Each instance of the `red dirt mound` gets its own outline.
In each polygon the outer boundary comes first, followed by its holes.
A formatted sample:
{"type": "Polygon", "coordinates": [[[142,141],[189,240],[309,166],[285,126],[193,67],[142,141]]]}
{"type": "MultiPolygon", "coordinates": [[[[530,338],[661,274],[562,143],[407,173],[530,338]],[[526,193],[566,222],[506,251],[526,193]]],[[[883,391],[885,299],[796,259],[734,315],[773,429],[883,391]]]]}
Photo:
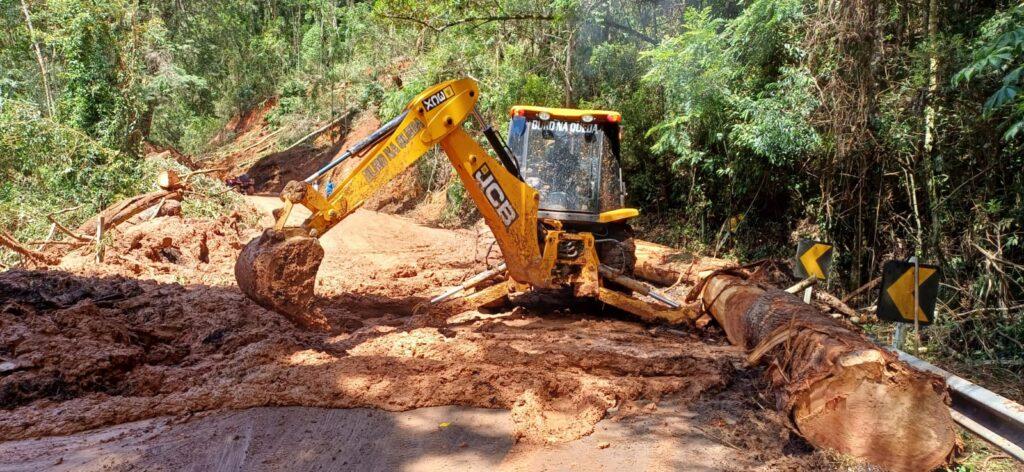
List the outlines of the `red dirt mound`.
{"type": "Polygon", "coordinates": [[[171,282],[187,280],[192,283],[224,284],[234,280],[229,270],[240,250],[248,240],[240,214],[236,213],[213,220],[207,219],[173,217],[161,217],[145,221],[119,230],[110,246],[105,249],[105,264],[97,266],[91,246],[66,254],[58,268],[63,270],[94,275],[111,275],[136,276],[171,282]]]}
{"type": "Polygon", "coordinates": [[[701,347],[699,341],[672,335],[653,335],[632,322],[590,319],[583,315],[538,316],[527,311],[439,328],[410,328],[415,325],[361,297],[330,314],[333,326],[363,327],[334,336],[301,331],[277,315],[261,309],[233,289],[78,276],[57,272],[17,272],[0,274],[0,289],[9,295],[1,308],[0,340],[17,371],[0,378],[3,404],[16,407],[0,419],[0,436],[10,439],[69,432],[144,418],[221,408],[243,408],[262,405],[299,405],[333,407],[371,406],[391,410],[450,404],[512,409],[520,438],[533,442],[558,442],[587,435],[606,410],[624,402],[676,394],[691,399],[710,388],[722,388],[731,371],[730,357],[701,347]]]}
{"type": "Polygon", "coordinates": [[[293,180],[303,180],[331,161],[340,147],[340,143],[325,149],[319,149],[302,146],[286,151],[270,154],[259,159],[245,172],[254,180],[256,193],[264,194],[277,194],[281,192],[287,183],[293,180]]]}
{"type": "Polygon", "coordinates": [[[452,404],[512,409],[518,437],[527,442],[558,442],[587,435],[608,409],[670,395],[686,401],[725,385],[738,358],[731,350],[721,350],[684,335],[651,332],[642,325],[614,318],[598,319],[600,308],[586,304],[534,305],[489,315],[470,310],[441,324],[434,314],[413,314],[418,303],[482,269],[480,245],[470,232],[425,228],[395,217],[360,210],[323,238],[327,255],[318,278],[319,306],[334,330],[330,333],[305,331],[245,298],[233,284],[231,268],[241,244],[253,234],[240,232],[236,220],[158,219],[125,231],[110,250],[105,264],[96,264],[84,254],[66,259],[61,271],[14,271],[0,274],[0,360],[7,369],[0,378],[3,404],[12,408],[0,417],[0,437],[11,439],[64,433],[156,416],[263,405],[298,405],[332,407],[368,406],[392,410],[452,404]]]}

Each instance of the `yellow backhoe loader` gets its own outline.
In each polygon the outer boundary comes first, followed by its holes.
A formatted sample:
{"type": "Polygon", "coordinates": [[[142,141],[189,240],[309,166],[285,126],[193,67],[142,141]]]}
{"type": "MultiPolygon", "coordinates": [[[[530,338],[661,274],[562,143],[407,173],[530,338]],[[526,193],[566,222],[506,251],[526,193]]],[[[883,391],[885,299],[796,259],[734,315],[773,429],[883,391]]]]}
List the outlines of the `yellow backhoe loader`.
{"type": "Polygon", "coordinates": [[[360,207],[370,195],[415,162],[436,144],[444,151],[495,238],[505,262],[430,300],[437,304],[463,291],[474,304],[492,306],[514,294],[535,290],[571,290],[575,296],[594,298],[648,320],[681,321],[690,311],[631,276],[635,260],[632,232],[627,221],[640,213],[625,206],[619,159],[621,116],[618,112],[518,106],[512,107],[508,144],[475,111],[480,92],[476,80],[466,78],[438,84],[417,95],[399,116],[306,179],[288,183],[281,195],[284,205],[274,225],[244,248],[234,268],[239,287],[254,301],[306,326],[326,328],[326,321],[310,313],[315,277],[324,253],[316,239],[360,207]],[[328,197],[313,185],[326,173],[351,156],[363,156],[363,160],[328,197]],[[493,156],[478,144],[463,126],[472,115],[493,151],[493,156]],[[290,212],[297,203],[313,212],[298,228],[285,226],[290,212]],[[505,274],[501,282],[471,293],[472,288],[505,274]]]}

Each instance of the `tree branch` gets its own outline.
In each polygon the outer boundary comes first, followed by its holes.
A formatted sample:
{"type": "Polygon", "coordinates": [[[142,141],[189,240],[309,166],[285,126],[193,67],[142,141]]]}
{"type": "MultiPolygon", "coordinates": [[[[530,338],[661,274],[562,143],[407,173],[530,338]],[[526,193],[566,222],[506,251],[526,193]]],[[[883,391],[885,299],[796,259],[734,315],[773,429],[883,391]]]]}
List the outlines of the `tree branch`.
{"type": "Polygon", "coordinates": [[[625,32],[653,45],[659,44],[658,40],[627,25],[617,23],[608,19],[607,17],[603,17],[598,20],[609,27],[625,32]]]}
{"type": "Polygon", "coordinates": [[[436,32],[441,32],[449,28],[470,23],[476,23],[477,26],[491,22],[500,21],[551,21],[555,17],[550,15],[530,14],[508,15],[482,16],[480,17],[467,17],[437,26],[425,20],[413,17],[378,13],[381,17],[394,20],[412,22],[429,28],[436,32]]]}

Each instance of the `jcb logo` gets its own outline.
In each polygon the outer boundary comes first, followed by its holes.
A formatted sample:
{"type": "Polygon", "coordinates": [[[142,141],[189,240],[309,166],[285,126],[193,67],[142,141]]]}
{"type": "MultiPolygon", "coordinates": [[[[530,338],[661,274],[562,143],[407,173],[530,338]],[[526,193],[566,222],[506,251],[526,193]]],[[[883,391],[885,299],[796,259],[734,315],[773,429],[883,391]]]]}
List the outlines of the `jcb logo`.
{"type": "Polygon", "coordinates": [[[422,101],[426,111],[429,111],[441,104],[454,94],[452,88],[449,86],[422,101]]]}
{"type": "Polygon", "coordinates": [[[474,177],[480,186],[488,201],[502,220],[503,224],[508,227],[516,221],[518,215],[505,193],[486,164],[484,164],[475,172],[474,177]]]}

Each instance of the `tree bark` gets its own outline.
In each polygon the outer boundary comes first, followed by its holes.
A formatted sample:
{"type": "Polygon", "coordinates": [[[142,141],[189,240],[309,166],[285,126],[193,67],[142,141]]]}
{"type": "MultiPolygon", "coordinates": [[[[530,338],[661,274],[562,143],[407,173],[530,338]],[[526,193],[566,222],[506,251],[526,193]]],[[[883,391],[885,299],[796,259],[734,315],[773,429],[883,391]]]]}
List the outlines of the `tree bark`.
{"type": "Polygon", "coordinates": [[[698,279],[701,272],[721,269],[736,266],[734,262],[722,259],[710,258],[700,258],[674,248],[636,239],[635,244],[636,262],[633,275],[659,285],[666,286],[674,285],[681,281],[688,281],[692,282],[698,279]]]}
{"type": "Polygon", "coordinates": [[[96,216],[87,221],[78,228],[77,233],[94,234],[97,228],[98,218],[102,215],[104,222],[105,230],[109,230],[165,199],[172,200],[181,200],[181,195],[179,191],[158,191],[127,198],[116,204],[107,208],[96,216]]]}
{"type": "Polygon", "coordinates": [[[915,370],[861,335],[853,332],[783,290],[767,289],[736,276],[721,274],[712,276],[704,285],[701,296],[705,305],[725,331],[730,342],[748,350],[748,362],[766,364],[777,408],[791,420],[795,430],[816,447],[832,449],[894,471],[931,470],[946,464],[957,442],[956,433],[947,405],[949,400],[943,382],[935,376],[915,370]]]}
{"type": "Polygon", "coordinates": [[[25,0],[21,0],[21,5],[29,34],[40,70],[43,87],[45,96],[47,116],[52,117],[54,112],[54,104],[48,81],[48,74],[44,58],[37,40],[36,39],[34,29],[31,20],[30,12],[25,0]]]}
{"type": "Polygon", "coordinates": [[[934,150],[936,130],[937,110],[935,103],[940,81],[938,49],[939,11],[939,0],[929,0],[927,25],[928,41],[931,48],[929,63],[929,77],[928,92],[926,96],[925,117],[924,154],[926,179],[925,186],[928,193],[928,204],[930,225],[928,239],[928,248],[933,252],[935,257],[942,257],[939,245],[941,230],[941,224],[938,205],[939,201],[937,183],[936,179],[939,169],[938,158],[934,150]]]}

